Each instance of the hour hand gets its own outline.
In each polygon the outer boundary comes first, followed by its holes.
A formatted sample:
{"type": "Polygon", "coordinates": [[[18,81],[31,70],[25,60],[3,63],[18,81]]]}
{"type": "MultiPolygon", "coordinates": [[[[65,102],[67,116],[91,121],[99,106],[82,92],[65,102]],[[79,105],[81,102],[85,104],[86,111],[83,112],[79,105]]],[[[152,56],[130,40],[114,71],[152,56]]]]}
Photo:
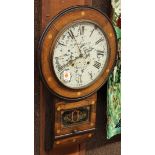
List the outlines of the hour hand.
{"type": "Polygon", "coordinates": [[[71,60],[73,59],[71,59],[65,64],[61,66],[59,63],[58,67],[58,71],[60,72],[64,70],[66,66],[72,65],[76,60],[84,56],[81,54],[77,57],[75,57],[75,59],[71,60]]]}
{"type": "Polygon", "coordinates": [[[85,52],[89,52],[93,50],[94,48],[91,47],[91,48],[85,50],[85,52]]]}

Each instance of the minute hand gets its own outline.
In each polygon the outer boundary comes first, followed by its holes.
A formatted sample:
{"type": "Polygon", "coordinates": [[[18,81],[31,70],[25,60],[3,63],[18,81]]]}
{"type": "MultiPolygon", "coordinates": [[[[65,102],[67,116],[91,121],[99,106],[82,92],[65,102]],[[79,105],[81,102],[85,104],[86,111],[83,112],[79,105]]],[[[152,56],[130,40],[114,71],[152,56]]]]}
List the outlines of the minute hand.
{"type": "Polygon", "coordinates": [[[77,46],[80,54],[82,55],[82,53],[79,47],[76,39],[71,29],[69,32],[68,32],[71,38],[74,39],[77,46]]]}
{"type": "Polygon", "coordinates": [[[81,58],[81,54],[79,57],[75,57],[75,59],[71,60],[69,60],[66,64],[62,66],[63,70],[66,66],[70,65],[78,59],[81,58]]]}

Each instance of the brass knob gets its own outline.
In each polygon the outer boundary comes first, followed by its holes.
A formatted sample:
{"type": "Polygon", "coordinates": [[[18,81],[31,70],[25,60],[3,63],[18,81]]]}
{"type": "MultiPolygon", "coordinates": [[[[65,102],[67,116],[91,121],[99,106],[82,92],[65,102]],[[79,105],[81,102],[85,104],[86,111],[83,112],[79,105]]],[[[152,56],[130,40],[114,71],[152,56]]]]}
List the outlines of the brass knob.
{"type": "Polygon", "coordinates": [[[52,34],[49,34],[48,37],[48,39],[52,39],[52,34]]]}
{"type": "Polygon", "coordinates": [[[61,109],[59,105],[57,108],[57,111],[60,111],[61,109]]]}
{"type": "Polygon", "coordinates": [[[109,36],[112,37],[114,35],[111,33],[109,33],[109,36]]]}
{"type": "Polygon", "coordinates": [[[77,92],[78,97],[80,94],[81,96],[81,92],[77,92]]]}
{"type": "Polygon", "coordinates": [[[94,105],[95,103],[95,101],[92,101],[91,104],[94,105]]]}
{"type": "Polygon", "coordinates": [[[57,145],[61,143],[59,142],[58,140],[56,143],[57,145]]]}
{"type": "Polygon", "coordinates": [[[84,16],[85,14],[84,10],[83,12],[82,10],[81,15],[84,16]]]}
{"type": "Polygon", "coordinates": [[[111,70],[107,69],[106,72],[109,73],[109,71],[111,70]]]}
{"type": "Polygon", "coordinates": [[[58,133],[60,133],[60,130],[55,131],[58,133]]]}
{"type": "Polygon", "coordinates": [[[94,123],[91,123],[90,126],[94,126],[94,123]]]}
{"type": "Polygon", "coordinates": [[[92,134],[88,134],[88,137],[91,138],[92,136],[92,134]]]}

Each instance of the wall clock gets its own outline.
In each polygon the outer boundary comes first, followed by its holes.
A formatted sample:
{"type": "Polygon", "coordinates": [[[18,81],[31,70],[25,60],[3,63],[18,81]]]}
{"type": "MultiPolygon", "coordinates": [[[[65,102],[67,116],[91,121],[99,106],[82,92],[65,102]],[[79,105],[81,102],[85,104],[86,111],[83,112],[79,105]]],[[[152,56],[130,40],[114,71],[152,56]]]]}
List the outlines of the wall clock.
{"type": "Polygon", "coordinates": [[[65,10],[60,13],[54,18],[50,21],[43,34],[40,41],[39,50],[39,66],[42,78],[45,84],[52,93],[61,98],[71,100],[77,100],[85,98],[91,95],[97,91],[106,81],[109,75],[113,68],[115,62],[117,45],[116,42],[116,38],[114,29],[109,19],[106,15],[99,11],[94,8],[86,6],[77,6],[65,10]]]}

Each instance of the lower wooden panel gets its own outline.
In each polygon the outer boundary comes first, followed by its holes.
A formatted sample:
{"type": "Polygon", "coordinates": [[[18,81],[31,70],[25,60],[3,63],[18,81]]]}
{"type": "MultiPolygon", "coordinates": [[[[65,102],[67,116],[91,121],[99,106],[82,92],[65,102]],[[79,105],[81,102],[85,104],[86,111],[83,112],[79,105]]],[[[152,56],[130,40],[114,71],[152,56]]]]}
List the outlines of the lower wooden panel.
{"type": "Polygon", "coordinates": [[[47,155],[80,155],[79,152],[80,152],[80,148],[79,145],[75,145],[73,146],[68,149],[68,147],[66,148],[62,148],[60,149],[61,148],[54,149],[47,155]]]}
{"type": "Polygon", "coordinates": [[[65,148],[61,148],[60,150],[60,148],[56,148],[53,150],[52,151],[50,154],[47,155],[85,155],[86,151],[85,150],[85,143],[83,143],[79,145],[74,145],[70,147],[68,148],[70,149],[63,147],[65,148]]]}
{"type": "Polygon", "coordinates": [[[46,91],[46,87],[45,89],[41,82],[40,85],[40,118],[40,155],[85,155],[85,151],[84,147],[85,145],[83,144],[85,140],[86,140],[92,137],[93,135],[90,133],[86,133],[82,135],[78,135],[76,136],[63,139],[59,140],[59,143],[58,140],[54,143],[54,146],[58,146],[60,143],[61,145],[61,147],[54,148],[49,151],[45,151],[45,121],[46,101],[45,97],[47,92],[46,91]],[[72,145],[67,145],[72,143],[74,140],[74,144],[73,142],[72,145]],[[64,147],[62,144],[65,144],[64,147]]]}
{"type": "Polygon", "coordinates": [[[96,103],[97,95],[95,92],[95,94],[83,100],[75,102],[60,102],[56,103],[55,108],[55,124],[52,126],[55,126],[55,138],[60,137],[63,135],[69,134],[74,136],[76,134],[81,131],[82,133],[85,131],[89,132],[95,129],[96,119],[96,103]]]}
{"type": "Polygon", "coordinates": [[[85,141],[93,137],[93,134],[92,133],[88,133],[86,134],[74,136],[67,138],[55,141],[54,143],[54,147],[60,147],[58,148],[66,147],[70,148],[71,147],[75,145],[73,144],[80,144],[85,141]]]}

